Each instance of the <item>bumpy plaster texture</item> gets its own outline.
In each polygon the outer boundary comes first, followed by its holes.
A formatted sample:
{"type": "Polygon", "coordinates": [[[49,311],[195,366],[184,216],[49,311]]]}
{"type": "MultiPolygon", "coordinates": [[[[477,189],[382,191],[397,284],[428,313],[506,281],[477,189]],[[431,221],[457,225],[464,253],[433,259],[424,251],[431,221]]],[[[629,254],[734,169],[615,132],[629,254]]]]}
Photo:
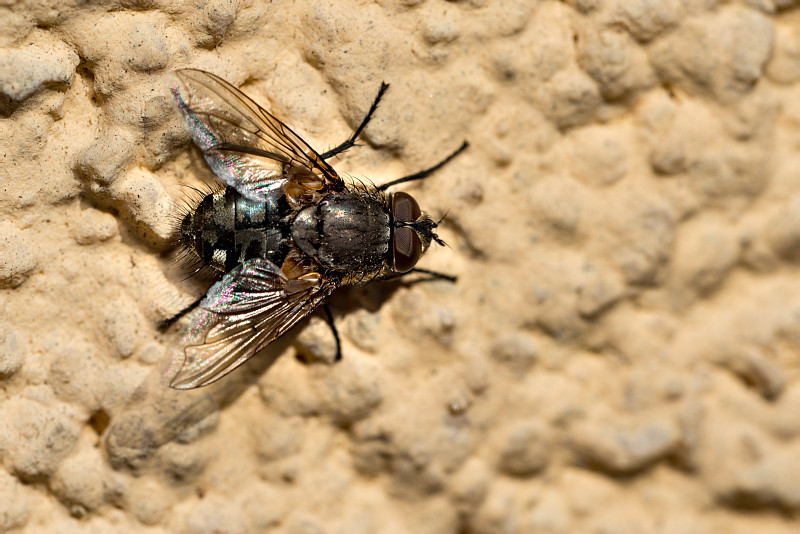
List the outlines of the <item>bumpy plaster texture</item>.
{"type": "Polygon", "coordinates": [[[366,533],[788,533],[800,530],[800,16],[795,0],[693,1],[665,0],[507,0],[259,1],[253,0],[76,2],[2,2],[0,25],[0,532],[366,533]],[[472,147],[433,178],[407,187],[432,214],[448,214],[440,233],[450,246],[431,249],[421,266],[459,275],[458,282],[384,283],[338,293],[330,302],[343,339],[344,361],[332,365],[333,339],[316,315],[230,377],[206,389],[177,392],[160,386],[157,368],[174,335],[157,326],[204,291],[201,280],[182,281],[169,262],[171,221],[186,187],[211,177],[174,113],[166,88],[168,73],[185,65],[211,70],[246,90],[322,151],[337,144],[358,124],[383,80],[392,85],[359,147],[333,162],[340,171],[382,182],[430,165],[468,139],[472,147]]]}

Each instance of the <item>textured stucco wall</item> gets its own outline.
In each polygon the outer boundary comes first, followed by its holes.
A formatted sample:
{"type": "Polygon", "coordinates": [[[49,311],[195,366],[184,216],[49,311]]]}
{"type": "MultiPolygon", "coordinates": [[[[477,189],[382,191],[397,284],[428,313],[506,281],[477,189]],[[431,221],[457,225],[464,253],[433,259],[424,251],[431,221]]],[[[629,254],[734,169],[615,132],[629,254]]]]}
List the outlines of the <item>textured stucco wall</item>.
{"type": "Polygon", "coordinates": [[[59,1],[0,2],[0,532],[371,533],[787,533],[800,531],[800,11],[793,0],[690,0],[444,1],[440,0],[324,1],[59,1]],[[468,139],[472,147],[432,179],[404,187],[432,214],[448,214],[440,233],[450,246],[432,248],[420,266],[457,274],[460,281],[373,285],[337,294],[331,302],[343,338],[344,362],[330,366],[333,336],[317,316],[239,371],[209,388],[185,392],[166,391],[158,381],[158,365],[174,334],[156,326],[204,291],[198,281],[180,281],[169,261],[169,228],[184,186],[209,178],[209,171],[177,119],[165,88],[170,70],[184,65],[210,70],[243,88],[322,151],[344,140],[368,108],[382,80],[392,85],[359,147],[333,163],[342,172],[384,182],[430,165],[468,139]]]}

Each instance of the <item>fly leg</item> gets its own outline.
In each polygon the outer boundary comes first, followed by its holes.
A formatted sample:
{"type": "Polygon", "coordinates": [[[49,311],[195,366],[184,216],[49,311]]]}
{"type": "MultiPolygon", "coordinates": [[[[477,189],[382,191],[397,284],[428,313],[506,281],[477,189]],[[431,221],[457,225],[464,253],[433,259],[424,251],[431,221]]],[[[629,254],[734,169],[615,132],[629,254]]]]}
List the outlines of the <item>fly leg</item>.
{"type": "Polygon", "coordinates": [[[467,141],[464,141],[460,147],[448,156],[438,163],[431,167],[422,171],[403,177],[381,185],[376,188],[380,191],[383,191],[392,186],[402,183],[419,180],[426,178],[441,168],[448,163],[462,152],[467,149],[469,145],[467,141]]]}
{"type": "Polygon", "coordinates": [[[347,150],[356,145],[355,141],[369,122],[386,90],[388,89],[389,85],[382,81],[379,91],[370,108],[367,114],[350,138],[338,146],[322,154],[321,157],[326,160],[347,150]]]}
{"type": "MultiPolygon", "coordinates": [[[[336,345],[336,351],[335,362],[341,361],[342,357],[340,336],[336,327],[333,316],[327,303],[323,303],[322,308],[326,316],[327,320],[335,339],[336,345]]],[[[438,278],[453,283],[458,279],[454,276],[425,269],[414,268],[407,272],[398,274],[384,279],[385,280],[390,280],[404,276],[413,273],[419,273],[428,275],[434,278],[438,278]]]]}
{"type": "Polygon", "coordinates": [[[457,281],[457,277],[450,275],[430,270],[417,268],[414,268],[406,273],[402,273],[401,276],[407,274],[417,272],[415,273],[419,273],[426,274],[434,278],[437,278],[454,283],[457,281]]]}
{"type": "Polygon", "coordinates": [[[457,277],[443,273],[438,272],[425,269],[417,268],[413,268],[407,272],[401,273],[397,273],[382,279],[383,280],[392,280],[414,273],[418,273],[425,274],[433,278],[441,279],[449,282],[454,283],[457,281],[457,277]]]}
{"type": "Polygon", "coordinates": [[[192,303],[185,307],[176,314],[171,317],[164,320],[159,323],[158,328],[162,332],[168,329],[172,325],[193,309],[198,306],[205,296],[200,297],[192,303]]]}
{"type": "Polygon", "coordinates": [[[335,361],[337,362],[342,359],[340,338],[334,322],[333,316],[327,303],[323,303],[322,307],[325,313],[330,327],[334,336],[336,343],[336,354],[335,361]]]}

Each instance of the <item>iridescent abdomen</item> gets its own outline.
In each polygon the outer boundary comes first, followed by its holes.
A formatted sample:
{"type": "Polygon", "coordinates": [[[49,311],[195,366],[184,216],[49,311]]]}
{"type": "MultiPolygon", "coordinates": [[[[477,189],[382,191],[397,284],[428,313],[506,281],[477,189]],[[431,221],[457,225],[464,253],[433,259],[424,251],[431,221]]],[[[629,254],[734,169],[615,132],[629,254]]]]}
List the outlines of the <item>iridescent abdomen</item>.
{"type": "Polygon", "coordinates": [[[286,242],[289,230],[286,218],[292,212],[282,191],[278,190],[267,196],[266,202],[258,202],[248,199],[229,186],[208,195],[182,220],[180,231],[180,240],[202,263],[225,274],[243,261],[254,258],[265,258],[280,266],[285,258],[289,248],[286,242]]]}

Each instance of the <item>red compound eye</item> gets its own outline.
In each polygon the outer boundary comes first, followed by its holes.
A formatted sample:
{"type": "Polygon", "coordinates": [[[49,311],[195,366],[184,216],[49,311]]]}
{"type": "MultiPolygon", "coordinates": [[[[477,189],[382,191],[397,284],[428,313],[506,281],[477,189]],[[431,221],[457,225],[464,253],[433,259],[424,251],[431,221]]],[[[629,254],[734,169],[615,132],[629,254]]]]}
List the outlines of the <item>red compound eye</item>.
{"type": "Polygon", "coordinates": [[[420,217],[421,211],[416,201],[409,194],[402,192],[398,192],[393,195],[393,212],[395,219],[404,222],[414,222],[420,217]]]}
{"type": "Polygon", "coordinates": [[[421,256],[422,248],[421,240],[415,231],[407,227],[395,228],[393,241],[394,261],[394,270],[399,273],[404,273],[412,269],[416,264],[421,256]]]}

